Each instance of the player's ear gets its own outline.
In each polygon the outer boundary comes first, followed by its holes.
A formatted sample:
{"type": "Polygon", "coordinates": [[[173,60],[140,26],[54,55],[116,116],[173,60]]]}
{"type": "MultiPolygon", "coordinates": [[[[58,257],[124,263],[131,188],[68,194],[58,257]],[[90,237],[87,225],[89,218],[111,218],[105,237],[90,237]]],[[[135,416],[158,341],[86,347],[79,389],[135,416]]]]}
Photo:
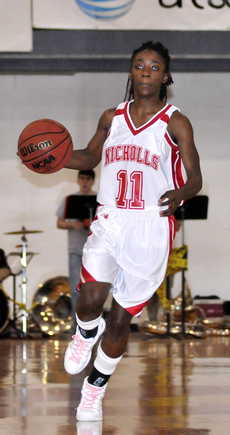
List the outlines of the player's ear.
{"type": "Polygon", "coordinates": [[[128,76],[128,77],[131,82],[132,78],[131,73],[129,73],[128,76]]]}
{"type": "Polygon", "coordinates": [[[169,76],[168,78],[168,73],[164,73],[163,81],[162,82],[163,84],[167,83],[169,76]]]}

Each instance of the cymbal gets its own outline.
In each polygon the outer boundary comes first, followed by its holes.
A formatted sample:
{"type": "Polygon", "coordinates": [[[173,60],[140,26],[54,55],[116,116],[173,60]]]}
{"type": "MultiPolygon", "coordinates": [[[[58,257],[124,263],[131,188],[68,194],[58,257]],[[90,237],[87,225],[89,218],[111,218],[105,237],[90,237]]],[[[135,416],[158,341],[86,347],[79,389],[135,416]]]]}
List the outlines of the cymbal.
{"type": "MultiPolygon", "coordinates": [[[[21,252],[10,252],[7,257],[12,256],[20,256],[21,258],[21,252]]],[[[26,255],[29,256],[34,255],[38,255],[38,253],[32,252],[27,252],[26,255]]],[[[19,246],[22,247],[22,246],[23,245],[19,246]]]]}
{"type": "Polygon", "coordinates": [[[22,229],[18,231],[7,232],[3,234],[10,235],[16,235],[21,234],[26,235],[24,234],[40,233],[44,232],[45,231],[35,230],[26,230],[25,226],[24,228],[23,226],[22,229]]]}

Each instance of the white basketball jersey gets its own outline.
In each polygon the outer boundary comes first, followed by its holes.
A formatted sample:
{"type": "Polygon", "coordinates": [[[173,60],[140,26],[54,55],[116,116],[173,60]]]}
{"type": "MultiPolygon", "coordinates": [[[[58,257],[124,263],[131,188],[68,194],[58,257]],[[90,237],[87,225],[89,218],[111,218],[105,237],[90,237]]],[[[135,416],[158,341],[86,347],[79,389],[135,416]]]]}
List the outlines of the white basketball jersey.
{"type": "Polygon", "coordinates": [[[102,155],[100,185],[98,195],[98,202],[101,204],[126,210],[159,211],[158,200],[167,190],[177,189],[183,186],[185,182],[185,174],[178,147],[172,140],[167,131],[168,121],[174,111],[179,110],[174,106],[168,104],[144,125],[138,128],[135,127],[130,116],[129,109],[131,102],[124,102],[119,105],[115,113],[107,139],[104,144],[102,155]]]}

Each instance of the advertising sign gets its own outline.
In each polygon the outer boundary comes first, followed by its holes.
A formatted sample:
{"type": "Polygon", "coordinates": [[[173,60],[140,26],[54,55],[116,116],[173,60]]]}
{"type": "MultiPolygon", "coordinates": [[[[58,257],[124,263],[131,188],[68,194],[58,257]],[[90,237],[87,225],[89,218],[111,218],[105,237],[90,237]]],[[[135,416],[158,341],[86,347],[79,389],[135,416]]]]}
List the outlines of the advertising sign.
{"type": "Polygon", "coordinates": [[[33,0],[33,24],[35,28],[60,29],[81,29],[134,30],[220,30],[230,30],[230,0],[33,0]]]}

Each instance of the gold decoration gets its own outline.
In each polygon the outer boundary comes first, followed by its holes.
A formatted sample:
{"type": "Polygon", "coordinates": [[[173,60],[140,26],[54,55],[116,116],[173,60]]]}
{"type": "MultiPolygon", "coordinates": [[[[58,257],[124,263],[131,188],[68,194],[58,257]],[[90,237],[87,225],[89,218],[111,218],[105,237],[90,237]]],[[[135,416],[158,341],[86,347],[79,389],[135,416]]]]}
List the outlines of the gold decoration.
{"type": "Polygon", "coordinates": [[[173,248],[170,255],[168,265],[166,272],[165,278],[160,287],[158,288],[157,293],[159,297],[161,303],[165,309],[168,314],[170,311],[170,301],[167,299],[166,294],[166,279],[170,274],[174,274],[178,272],[184,270],[182,269],[187,270],[187,258],[183,258],[186,256],[188,250],[188,246],[187,245],[183,245],[183,246],[177,248],[173,248]]]}

